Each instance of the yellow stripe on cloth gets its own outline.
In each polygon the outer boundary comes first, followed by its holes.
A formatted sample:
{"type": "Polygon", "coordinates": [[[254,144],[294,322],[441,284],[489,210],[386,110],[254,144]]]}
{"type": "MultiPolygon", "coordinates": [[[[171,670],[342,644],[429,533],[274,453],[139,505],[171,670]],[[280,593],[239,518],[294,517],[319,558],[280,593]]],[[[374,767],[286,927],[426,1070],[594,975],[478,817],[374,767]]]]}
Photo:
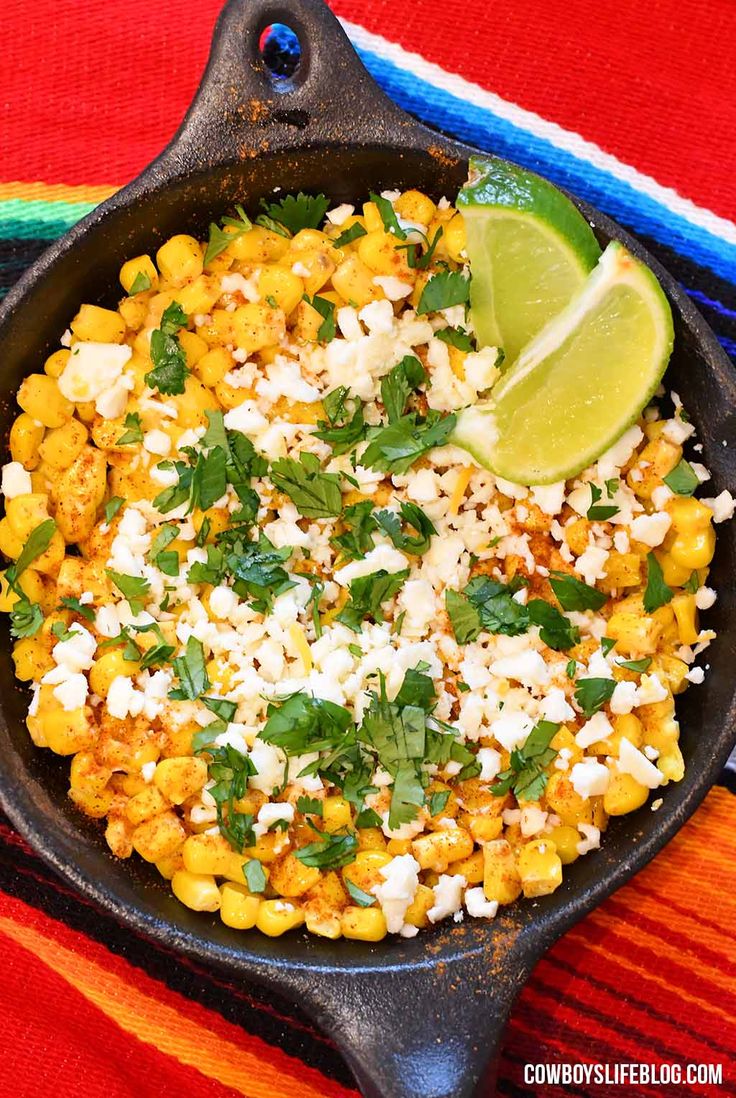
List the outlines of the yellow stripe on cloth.
{"type": "Polygon", "coordinates": [[[0,182],[0,201],[15,199],[27,201],[50,201],[74,203],[81,202],[98,204],[120,189],[112,185],[96,186],[82,185],[74,186],[62,184],[50,184],[38,181],[30,182],[15,181],[13,182],[0,182]]]}
{"type": "MultiPolygon", "coordinates": [[[[123,1029],[148,1045],[249,1098],[280,1098],[293,1093],[282,1070],[248,1050],[192,1020],[160,1000],[136,988],[114,973],[34,930],[0,916],[0,930],[40,959],[123,1029]]],[[[305,1077],[304,1065],[296,1061],[292,1085],[297,1077],[300,1098],[323,1098],[324,1089],[313,1086],[305,1077]]]]}

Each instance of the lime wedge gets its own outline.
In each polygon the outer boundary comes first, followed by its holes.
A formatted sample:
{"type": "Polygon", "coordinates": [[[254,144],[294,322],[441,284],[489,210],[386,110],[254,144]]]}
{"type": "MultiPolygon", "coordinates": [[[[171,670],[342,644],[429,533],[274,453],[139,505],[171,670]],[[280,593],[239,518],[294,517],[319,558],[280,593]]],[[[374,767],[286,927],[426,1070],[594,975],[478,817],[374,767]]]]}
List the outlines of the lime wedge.
{"type": "Polygon", "coordinates": [[[536,175],[510,163],[494,159],[471,158],[469,182],[459,192],[457,204],[465,219],[467,239],[466,247],[471,269],[471,306],[473,322],[480,345],[503,347],[507,362],[513,362],[523,346],[571,300],[600,256],[600,248],[588,223],[562,191],[536,175]]]}
{"type": "Polygon", "coordinates": [[[611,242],[578,295],[536,335],[492,391],[490,399],[460,411],[452,441],[469,451],[477,461],[505,479],[522,484],[548,484],[572,477],[596,459],[631,425],[656,391],[670,356],[673,343],[673,322],[669,304],[653,273],[617,242],[611,242]]]}

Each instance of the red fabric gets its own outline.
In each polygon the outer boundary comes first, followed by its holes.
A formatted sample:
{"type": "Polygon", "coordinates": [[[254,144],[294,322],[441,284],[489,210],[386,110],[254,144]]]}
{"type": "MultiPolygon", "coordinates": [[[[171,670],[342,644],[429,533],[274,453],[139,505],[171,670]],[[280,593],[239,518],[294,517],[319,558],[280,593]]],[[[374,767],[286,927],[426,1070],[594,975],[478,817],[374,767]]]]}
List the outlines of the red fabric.
{"type": "MultiPolygon", "coordinates": [[[[736,35],[736,4],[731,0],[658,0],[645,4],[635,0],[534,0],[526,4],[488,4],[479,0],[444,0],[440,22],[433,0],[333,0],[337,13],[591,140],[694,201],[730,218],[736,216],[736,71],[732,60],[736,35]]],[[[5,46],[12,42],[12,62],[3,65],[0,123],[4,149],[12,154],[0,170],[4,178],[75,184],[119,184],[134,176],[171,136],[192,95],[206,59],[211,31],[221,0],[198,0],[197,5],[182,5],[180,0],[35,0],[30,18],[28,0],[4,0],[1,21],[5,46]]]]}

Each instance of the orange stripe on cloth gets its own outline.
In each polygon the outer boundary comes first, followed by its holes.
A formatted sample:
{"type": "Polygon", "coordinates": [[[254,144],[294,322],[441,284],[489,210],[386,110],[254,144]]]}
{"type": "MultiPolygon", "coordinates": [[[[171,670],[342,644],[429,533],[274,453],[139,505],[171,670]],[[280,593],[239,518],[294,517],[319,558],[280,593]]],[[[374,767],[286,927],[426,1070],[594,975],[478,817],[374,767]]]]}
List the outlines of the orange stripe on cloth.
{"type": "Polygon", "coordinates": [[[0,201],[13,199],[43,201],[86,202],[98,203],[109,197],[119,188],[113,185],[81,185],[51,184],[39,181],[14,181],[12,182],[0,182],[0,201]]]}
{"type": "Polygon", "coordinates": [[[16,910],[11,917],[0,916],[0,931],[33,953],[127,1032],[169,1056],[249,1098],[292,1098],[297,1089],[301,1098],[339,1098],[352,1093],[318,1072],[169,990],[82,935],[78,935],[19,901],[10,901],[16,910]],[[69,947],[58,938],[79,937],[79,949],[69,947]]]}

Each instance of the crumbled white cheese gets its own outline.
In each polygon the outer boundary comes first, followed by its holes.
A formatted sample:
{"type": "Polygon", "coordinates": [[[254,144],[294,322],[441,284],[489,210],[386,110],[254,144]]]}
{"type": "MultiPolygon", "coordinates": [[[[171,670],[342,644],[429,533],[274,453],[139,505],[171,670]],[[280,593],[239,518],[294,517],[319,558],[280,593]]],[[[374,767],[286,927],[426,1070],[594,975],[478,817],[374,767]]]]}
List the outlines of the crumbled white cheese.
{"type": "Polygon", "coordinates": [[[664,782],[664,776],[652,762],[624,736],[620,743],[618,765],[621,772],[631,775],[636,781],[650,789],[656,788],[664,782]]]}
{"type": "Polygon", "coordinates": [[[478,918],[494,918],[497,913],[499,905],[497,901],[486,899],[484,891],[482,887],[473,887],[466,890],[464,898],[466,910],[471,917],[478,918]]]}
{"type": "Polygon", "coordinates": [[[0,490],[6,499],[12,499],[32,492],[32,484],[31,475],[20,462],[13,461],[2,466],[2,478],[0,490]]]}
{"type": "Polygon", "coordinates": [[[713,513],[713,521],[719,523],[730,520],[734,516],[734,512],[736,508],[736,501],[732,495],[728,490],[724,490],[716,498],[705,498],[701,500],[713,513]]]}
{"type": "Polygon", "coordinates": [[[584,837],[576,845],[577,853],[582,856],[600,847],[600,839],[601,833],[598,827],[591,824],[581,823],[576,826],[584,837]]]}
{"type": "Polygon", "coordinates": [[[493,748],[485,747],[480,747],[477,753],[477,760],[481,767],[479,776],[479,780],[483,782],[489,782],[493,780],[501,770],[502,760],[501,754],[493,748]]]}
{"type": "Polygon", "coordinates": [[[265,793],[270,796],[274,789],[282,785],[284,778],[286,759],[282,751],[278,748],[266,743],[257,736],[250,751],[250,759],[256,769],[257,773],[249,778],[249,783],[251,787],[265,793]]]}
{"type": "Polygon", "coordinates": [[[340,227],[349,217],[353,215],[355,208],[352,204],[344,203],[327,212],[327,219],[335,226],[340,227]]]}
{"type": "Polygon", "coordinates": [[[575,737],[576,744],[584,750],[591,746],[593,743],[606,740],[613,732],[613,727],[605,713],[599,711],[592,716],[580,729],[575,737]]]}
{"type": "Polygon", "coordinates": [[[572,785],[578,795],[585,799],[595,796],[604,794],[610,782],[610,774],[608,768],[603,764],[592,758],[587,758],[580,762],[575,764],[570,773],[572,785]]]}
{"type": "Polygon", "coordinates": [[[392,302],[401,300],[412,293],[413,287],[411,283],[408,283],[394,276],[375,276],[373,282],[382,289],[387,299],[392,302]]]}
{"type": "Polygon", "coordinates": [[[464,891],[467,885],[466,877],[458,874],[452,875],[442,874],[433,889],[434,895],[434,905],[426,912],[430,922],[435,923],[459,911],[462,906],[464,891]]]}
{"type": "Polygon", "coordinates": [[[288,825],[294,821],[295,809],[294,805],[284,802],[266,803],[259,809],[256,822],[252,827],[256,838],[262,837],[278,821],[285,821],[288,825]]]}
{"type": "Polygon", "coordinates": [[[75,346],[61,374],[57,380],[58,387],[63,396],[75,403],[82,403],[95,401],[115,385],[121,376],[125,366],[132,356],[132,349],[124,344],[110,344],[95,342],[79,342],[75,346]]]}
{"type": "Polygon", "coordinates": [[[697,608],[704,611],[709,609],[715,604],[717,597],[716,593],[714,589],[706,586],[702,586],[695,592],[695,603],[697,608]]]}
{"type": "Polygon", "coordinates": [[[386,920],[388,933],[399,933],[403,927],[405,914],[413,900],[418,887],[420,866],[411,854],[405,854],[393,858],[389,863],[378,870],[385,882],[374,886],[371,890],[378,900],[386,920]]]}
{"type": "Polygon", "coordinates": [[[634,518],[630,525],[630,532],[633,539],[650,547],[655,547],[661,544],[671,525],[671,516],[665,512],[648,515],[641,515],[634,518]]]}

